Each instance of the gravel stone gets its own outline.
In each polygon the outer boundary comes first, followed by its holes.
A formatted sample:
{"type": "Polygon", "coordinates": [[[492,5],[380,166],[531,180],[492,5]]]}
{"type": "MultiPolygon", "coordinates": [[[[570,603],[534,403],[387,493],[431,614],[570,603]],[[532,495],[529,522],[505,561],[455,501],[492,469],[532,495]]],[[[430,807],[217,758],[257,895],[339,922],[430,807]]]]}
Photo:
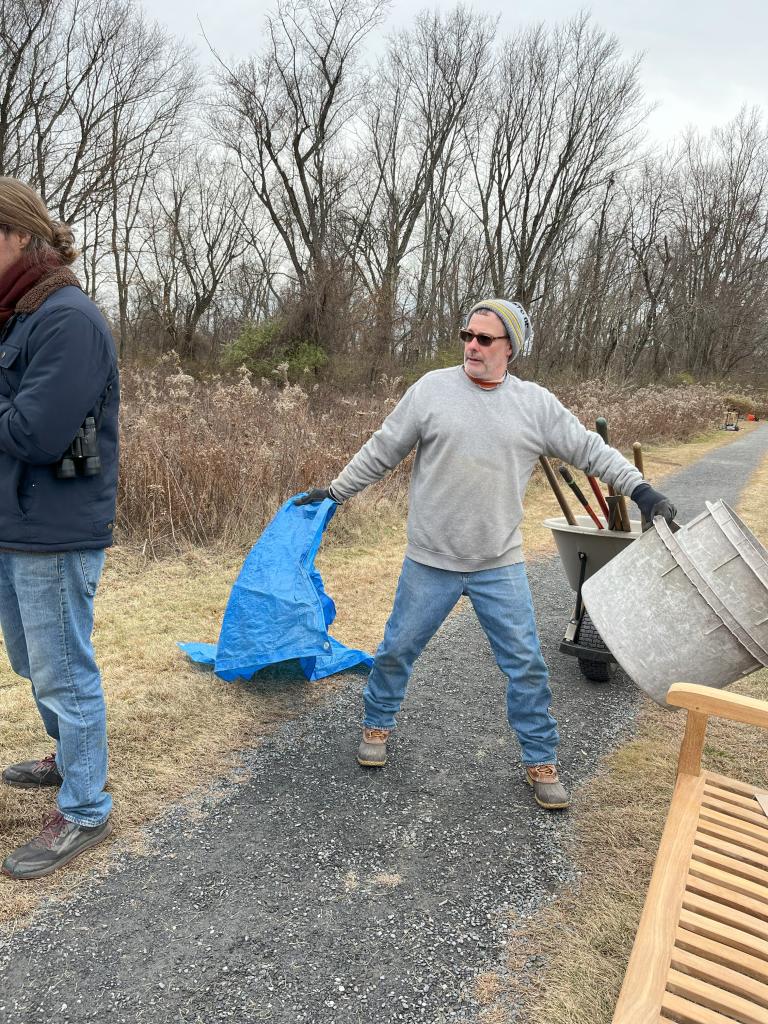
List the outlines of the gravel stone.
{"type": "MultiPolygon", "coordinates": [[[[477,1020],[473,981],[484,971],[504,972],[504,951],[512,928],[552,899],[575,874],[562,849],[572,826],[568,814],[544,812],[535,805],[519,763],[519,750],[504,721],[504,682],[472,610],[466,607],[450,618],[419,660],[385,770],[362,770],[355,763],[363,675],[349,673],[342,688],[302,718],[286,724],[258,748],[244,753],[239,772],[214,784],[199,816],[175,807],[148,829],[149,855],[120,855],[108,877],[86,883],[65,903],[41,908],[25,926],[0,937],[0,1023],[19,1024],[52,1016],[64,1022],[211,1024],[215,1022],[297,1024],[444,1024],[477,1020]]],[[[561,767],[565,783],[576,787],[591,776],[598,758],[629,736],[642,696],[619,671],[609,685],[590,684],[579,673],[576,660],[558,652],[574,599],[558,560],[552,558],[528,567],[545,656],[552,672],[555,710],[562,734],[561,767]]],[[[731,504],[768,448],[768,428],[763,427],[664,482],[663,489],[680,507],[682,521],[702,510],[704,497],[723,497],[731,504]]]]}

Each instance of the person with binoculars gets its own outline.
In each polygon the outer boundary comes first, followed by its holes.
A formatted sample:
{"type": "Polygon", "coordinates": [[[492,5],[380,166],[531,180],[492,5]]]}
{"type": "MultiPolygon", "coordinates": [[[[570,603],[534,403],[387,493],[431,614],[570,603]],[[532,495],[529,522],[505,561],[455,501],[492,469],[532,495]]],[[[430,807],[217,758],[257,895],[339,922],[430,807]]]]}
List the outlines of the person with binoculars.
{"type": "Polygon", "coordinates": [[[0,176],[0,625],[13,671],[29,681],[45,730],[55,743],[55,753],[4,768],[2,782],[25,789],[58,788],[57,808],[38,835],[6,856],[1,871],[12,878],[27,879],[46,876],[110,835],[111,798],[105,790],[107,767],[106,711],[101,679],[91,643],[94,598],[114,526],[118,468],[119,381],[116,349],[107,323],[68,267],[78,256],[69,226],[51,218],[41,197],[22,181],[0,176]]]}

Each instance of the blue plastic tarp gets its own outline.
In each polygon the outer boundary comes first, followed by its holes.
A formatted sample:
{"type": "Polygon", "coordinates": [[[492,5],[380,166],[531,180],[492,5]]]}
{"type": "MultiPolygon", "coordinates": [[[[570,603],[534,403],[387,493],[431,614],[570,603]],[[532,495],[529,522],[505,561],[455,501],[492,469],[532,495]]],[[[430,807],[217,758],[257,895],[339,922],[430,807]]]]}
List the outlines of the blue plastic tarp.
{"type": "Polygon", "coordinates": [[[283,505],[249,553],[229,596],[217,644],[179,643],[179,647],[195,662],[212,666],[217,675],[223,679],[250,678],[262,668],[289,660],[298,660],[307,679],[316,680],[358,665],[372,666],[373,658],[365,652],[347,647],[329,635],[328,628],[337,616],[334,602],[325,592],[320,574],[313,565],[326,527],[338,505],[329,499],[317,504],[295,506],[290,499],[283,505]]]}

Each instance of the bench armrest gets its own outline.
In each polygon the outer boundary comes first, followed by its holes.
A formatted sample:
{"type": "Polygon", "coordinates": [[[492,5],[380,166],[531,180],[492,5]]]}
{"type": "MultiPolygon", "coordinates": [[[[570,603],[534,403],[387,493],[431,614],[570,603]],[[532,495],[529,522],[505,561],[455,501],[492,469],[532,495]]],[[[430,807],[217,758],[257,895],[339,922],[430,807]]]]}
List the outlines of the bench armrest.
{"type": "Polygon", "coordinates": [[[678,683],[672,685],[666,697],[667,703],[707,716],[713,716],[733,721],[757,726],[768,729],[768,702],[696,684],[678,683]]]}

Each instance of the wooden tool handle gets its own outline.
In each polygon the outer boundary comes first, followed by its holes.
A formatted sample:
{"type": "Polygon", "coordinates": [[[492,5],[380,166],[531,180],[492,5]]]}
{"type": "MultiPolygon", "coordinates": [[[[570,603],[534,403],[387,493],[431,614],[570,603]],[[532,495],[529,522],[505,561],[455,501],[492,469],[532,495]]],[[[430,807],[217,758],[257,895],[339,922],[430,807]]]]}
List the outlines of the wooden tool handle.
{"type": "MultiPolygon", "coordinates": [[[[624,496],[619,495],[619,500],[617,506],[617,517],[621,530],[625,532],[631,532],[631,527],[629,515],[624,496]]],[[[598,417],[595,422],[596,430],[606,444],[610,444],[609,437],[607,420],[603,417],[598,417]]],[[[616,495],[615,490],[609,485],[608,490],[610,496],[616,495]]]]}
{"type": "Polygon", "coordinates": [[[562,511],[569,525],[573,526],[577,525],[575,517],[570,507],[567,502],[565,495],[549,462],[546,456],[543,455],[539,457],[539,461],[554,493],[562,511]]]}
{"type": "Polygon", "coordinates": [[[642,446],[640,442],[635,442],[633,445],[633,453],[635,466],[642,475],[645,476],[644,471],[643,463],[642,446]]]}
{"type": "MultiPolygon", "coordinates": [[[[644,471],[642,450],[642,446],[640,442],[635,442],[633,445],[633,454],[635,466],[644,478],[644,471]]],[[[645,516],[641,514],[641,525],[643,530],[645,530],[646,524],[645,516]]]]}

